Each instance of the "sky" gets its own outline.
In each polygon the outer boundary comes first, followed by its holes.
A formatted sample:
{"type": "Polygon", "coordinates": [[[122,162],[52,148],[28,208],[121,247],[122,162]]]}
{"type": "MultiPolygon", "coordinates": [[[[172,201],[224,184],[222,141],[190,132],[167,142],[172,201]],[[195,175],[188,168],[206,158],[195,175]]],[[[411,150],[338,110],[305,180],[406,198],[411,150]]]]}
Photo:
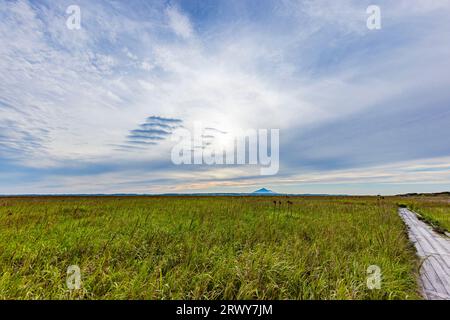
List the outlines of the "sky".
{"type": "Polygon", "coordinates": [[[348,1],[253,0],[113,1],[61,1],[2,0],[0,6],[0,194],[135,193],[248,192],[264,187],[281,193],[386,194],[450,191],[450,0],[348,1]],[[279,129],[279,171],[274,175],[261,175],[258,165],[176,165],[171,158],[177,130],[192,130],[197,122],[205,128],[203,136],[214,144],[227,134],[240,130],[279,129]],[[368,5],[378,5],[381,13],[381,29],[371,30],[367,27],[368,5]],[[73,12],[66,9],[74,4],[80,8],[80,29],[68,28],[67,23],[73,12]]]}

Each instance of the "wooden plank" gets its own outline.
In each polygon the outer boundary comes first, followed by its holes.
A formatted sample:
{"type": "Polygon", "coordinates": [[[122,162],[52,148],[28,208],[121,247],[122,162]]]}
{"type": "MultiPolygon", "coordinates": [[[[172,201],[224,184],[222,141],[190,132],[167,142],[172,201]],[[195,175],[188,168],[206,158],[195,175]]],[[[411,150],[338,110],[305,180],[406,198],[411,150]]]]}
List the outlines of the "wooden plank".
{"type": "Polygon", "coordinates": [[[428,279],[432,282],[433,286],[436,290],[436,292],[444,294],[448,294],[443,281],[443,276],[439,271],[437,266],[434,262],[431,256],[428,256],[424,262],[423,261],[421,272],[422,272],[426,274],[428,279]]]}
{"type": "Polygon", "coordinates": [[[428,225],[418,219],[416,214],[409,210],[404,208],[400,208],[399,213],[408,228],[408,235],[416,248],[418,255],[423,262],[420,271],[420,284],[423,291],[423,296],[427,299],[433,300],[438,299],[450,300],[450,239],[437,233],[428,225]]]}

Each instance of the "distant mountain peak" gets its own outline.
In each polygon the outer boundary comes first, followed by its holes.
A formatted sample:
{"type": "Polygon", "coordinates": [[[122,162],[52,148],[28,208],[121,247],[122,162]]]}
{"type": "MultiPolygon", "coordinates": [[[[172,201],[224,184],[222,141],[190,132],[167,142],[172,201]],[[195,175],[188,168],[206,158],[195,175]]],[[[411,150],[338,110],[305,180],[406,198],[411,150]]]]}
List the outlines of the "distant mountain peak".
{"type": "Polygon", "coordinates": [[[255,191],[252,193],[256,193],[260,194],[262,193],[266,194],[270,194],[274,193],[274,192],[270,190],[265,188],[261,188],[261,189],[255,191]]]}

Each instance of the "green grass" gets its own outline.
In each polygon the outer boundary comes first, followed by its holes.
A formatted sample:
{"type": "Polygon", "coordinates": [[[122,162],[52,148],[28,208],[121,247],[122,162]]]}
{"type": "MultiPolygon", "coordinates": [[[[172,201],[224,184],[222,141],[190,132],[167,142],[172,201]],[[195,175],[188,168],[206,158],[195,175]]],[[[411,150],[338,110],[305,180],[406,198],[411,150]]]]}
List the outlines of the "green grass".
{"type": "Polygon", "coordinates": [[[315,197],[289,198],[294,203],[289,207],[286,198],[257,197],[133,197],[0,198],[0,299],[310,299],[420,299],[416,282],[417,263],[413,248],[407,239],[404,226],[396,211],[396,203],[375,198],[315,197]],[[82,290],[69,291],[66,285],[66,271],[69,265],[79,265],[82,275],[82,290]],[[381,290],[369,290],[366,285],[367,269],[371,265],[378,265],[382,272],[381,290]],[[272,201],[282,201],[282,206],[274,205],[272,201]]]}
{"type": "Polygon", "coordinates": [[[421,219],[428,223],[437,231],[441,233],[450,232],[450,198],[446,197],[439,197],[435,198],[429,197],[423,198],[417,197],[405,201],[408,205],[409,208],[419,214],[421,219]]]}

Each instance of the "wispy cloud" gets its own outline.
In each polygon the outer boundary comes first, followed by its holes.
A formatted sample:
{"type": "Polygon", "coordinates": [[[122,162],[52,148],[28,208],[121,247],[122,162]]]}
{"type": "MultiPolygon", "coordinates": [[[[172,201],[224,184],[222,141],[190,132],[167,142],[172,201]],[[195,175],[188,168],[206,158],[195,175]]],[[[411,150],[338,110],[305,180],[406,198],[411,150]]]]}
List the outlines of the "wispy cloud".
{"type": "Polygon", "coordinates": [[[179,36],[183,38],[190,38],[193,34],[193,28],[189,19],[186,15],[182,14],[176,6],[170,6],[166,9],[166,13],[169,20],[169,24],[173,31],[179,36]]]}
{"type": "MultiPolygon", "coordinates": [[[[259,183],[276,184],[276,179],[253,178],[257,169],[249,167],[176,167],[171,164],[169,135],[180,125],[190,129],[197,120],[207,125],[203,136],[208,143],[237,129],[258,128],[280,128],[280,178],[294,181],[285,190],[293,190],[304,182],[298,175],[315,181],[315,176],[323,178],[323,183],[338,183],[337,171],[367,170],[366,181],[375,183],[400,183],[404,181],[437,181],[441,173],[433,171],[424,175],[414,171],[403,174],[399,165],[393,167],[389,177],[377,174],[377,168],[412,161],[411,166],[429,165],[429,161],[450,156],[450,146],[445,137],[450,134],[448,123],[450,50],[450,26],[448,1],[378,1],[382,11],[383,29],[373,32],[366,28],[366,8],[370,1],[262,1],[217,1],[212,4],[194,1],[151,1],[116,2],[104,1],[78,1],[82,14],[82,29],[76,31],[66,28],[66,9],[70,1],[35,1],[20,0],[0,2],[0,172],[9,180],[0,182],[0,193],[83,191],[87,184],[101,191],[189,190],[194,185],[199,189],[246,188],[259,183]]],[[[361,190],[372,190],[369,185],[360,185],[361,190]]]]}
{"type": "Polygon", "coordinates": [[[183,120],[171,118],[166,118],[158,116],[151,116],[147,118],[145,123],[141,124],[138,129],[131,130],[129,135],[126,137],[128,138],[127,142],[128,144],[149,145],[157,145],[158,142],[166,140],[173,132],[176,129],[181,127],[182,121],[183,120]]]}

